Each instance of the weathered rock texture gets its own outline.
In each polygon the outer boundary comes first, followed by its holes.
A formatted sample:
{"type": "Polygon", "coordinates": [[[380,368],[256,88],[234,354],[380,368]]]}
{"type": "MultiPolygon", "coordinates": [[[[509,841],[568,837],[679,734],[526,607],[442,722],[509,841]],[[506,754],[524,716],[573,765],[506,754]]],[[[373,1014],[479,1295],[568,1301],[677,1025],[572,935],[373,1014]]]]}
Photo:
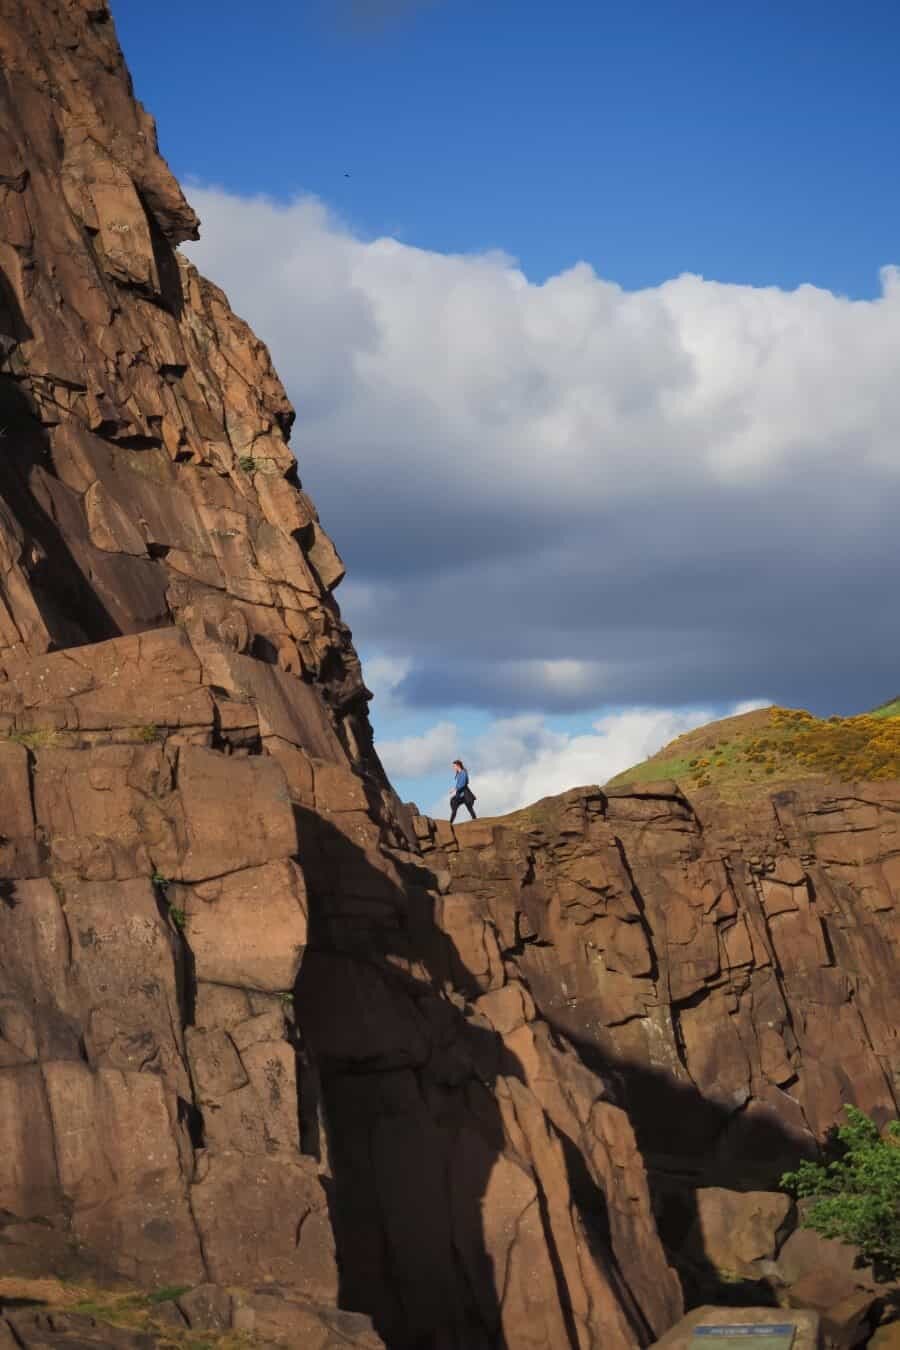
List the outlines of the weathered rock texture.
{"type": "Polygon", "coordinates": [[[763,1274],[789,1224],[785,1197],[733,1193],[774,1189],[783,1170],[824,1137],[850,1102],[882,1121],[897,1115],[900,909],[900,784],[884,783],[798,789],[739,806],[726,806],[707,793],[691,805],[672,784],[573,791],[505,819],[451,827],[418,816],[414,824],[429,862],[447,874],[444,919],[477,982],[478,1008],[517,996],[578,1050],[581,1061],[617,1086],[647,1164],[664,1239],[675,1254],[716,1250],[719,1266],[735,1276],[763,1274]]]}
{"type": "Polygon", "coordinates": [[[141,1308],[138,1293],[118,1294],[118,1299],[94,1291],[91,1311],[80,1309],[74,1297],[61,1306],[53,1303],[55,1281],[8,1281],[22,1289],[22,1297],[6,1299],[0,1289],[0,1350],[49,1350],[58,1346],[73,1350],[237,1350],[248,1350],[252,1346],[276,1346],[294,1350],[345,1350],[349,1344],[359,1350],[376,1350],[383,1345],[365,1317],[295,1297],[287,1291],[231,1292],[212,1284],[203,1284],[177,1298],[164,1298],[141,1308]],[[134,1321],[136,1315],[142,1326],[121,1325],[122,1321],[134,1321]]]}
{"type": "MultiPolygon", "coordinates": [[[[141,1283],[242,1288],[243,1330],[285,1344],[375,1343],[359,1322],[322,1322],[323,1305],[367,1313],[392,1347],[628,1347],[648,1344],[681,1314],[681,1293],[657,1235],[642,1159],[627,1114],[611,1089],[538,1011],[547,987],[514,958],[520,942],[472,895],[440,896],[445,879],[418,853],[410,819],[389,788],[373,751],[359,664],[331,593],[344,569],[300,484],[286,440],[293,414],[263,346],[177,251],[197,222],[157,152],[152,122],[134,103],[105,0],[0,0],[0,891],[0,1258],[6,1271],[86,1274],[141,1283]]],[[[30,1312],[38,1344],[56,1343],[30,1312]]]]}
{"type": "MultiPolygon", "coordinates": [[[[176,250],[197,223],[156,150],[152,122],[134,103],[105,0],[0,0],[0,999],[0,1259],[5,1270],[197,1286],[175,1317],[220,1317],[267,1344],[377,1344],[367,1322],[326,1310],[366,1313],[390,1347],[616,1350],[648,1345],[680,1318],[683,1297],[669,1260],[704,1252],[751,1278],[780,1258],[786,1202],[761,1192],[853,1102],[878,1115],[894,1110],[897,1068],[895,965],[899,789],[889,784],[824,797],[796,792],[741,811],[687,803],[674,788],[575,792],[505,821],[451,828],[411,816],[391,792],[373,749],[360,666],[331,594],[344,569],[300,484],[286,438],[294,416],[262,345],[176,250]]],[[[0,1324],[24,1345],[80,1336],[29,1311],[0,1324]]]]}

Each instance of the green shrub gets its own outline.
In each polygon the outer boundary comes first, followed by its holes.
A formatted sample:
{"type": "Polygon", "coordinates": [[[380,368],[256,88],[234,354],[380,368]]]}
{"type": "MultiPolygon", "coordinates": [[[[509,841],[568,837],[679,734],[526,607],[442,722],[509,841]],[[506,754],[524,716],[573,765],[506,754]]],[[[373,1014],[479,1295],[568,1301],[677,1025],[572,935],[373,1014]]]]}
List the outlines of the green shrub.
{"type": "Polygon", "coordinates": [[[900,1121],[893,1121],[882,1135],[875,1123],[856,1107],[846,1106],[847,1123],[837,1128],[833,1159],[824,1163],[802,1162],[796,1171],[784,1173],[781,1185],[798,1198],[813,1201],[803,1219],[803,1225],[826,1237],[857,1245],[865,1258],[879,1266],[886,1277],[893,1278],[900,1274],[900,1121]]]}
{"type": "Polygon", "coordinates": [[[192,1286],[186,1285],[171,1285],[164,1286],[148,1294],[147,1299],[148,1303],[153,1304],[158,1304],[176,1299],[189,1292],[192,1286]]]}
{"type": "Polygon", "coordinates": [[[239,467],[246,473],[252,473],[257,469],[255,457],[248,455],[243,455],[238,458],[239,467]]]}

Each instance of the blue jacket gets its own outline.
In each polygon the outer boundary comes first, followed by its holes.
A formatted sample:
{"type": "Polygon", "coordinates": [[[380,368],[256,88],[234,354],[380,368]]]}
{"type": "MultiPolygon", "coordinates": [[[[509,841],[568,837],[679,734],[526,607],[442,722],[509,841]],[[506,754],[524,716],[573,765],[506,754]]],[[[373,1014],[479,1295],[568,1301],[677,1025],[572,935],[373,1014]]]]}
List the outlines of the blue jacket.
{"type": "Polygon", "coordinates": [[[457,792],[463,791],[468,785],[468,781],[469,781],[467,772],[464,769],[457,772],[455,776],[455,788],[457,792]]]}

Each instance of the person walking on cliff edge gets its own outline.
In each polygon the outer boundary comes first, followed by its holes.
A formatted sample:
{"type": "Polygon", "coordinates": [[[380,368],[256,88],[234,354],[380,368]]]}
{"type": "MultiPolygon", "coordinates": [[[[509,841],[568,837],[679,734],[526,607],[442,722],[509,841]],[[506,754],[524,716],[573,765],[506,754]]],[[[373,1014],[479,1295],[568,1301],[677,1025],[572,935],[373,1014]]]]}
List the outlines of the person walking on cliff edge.
{"type": "Polygon", "coordinates": [[[452,766],[455,772],[454,791],[450,799],[450,806],[451,810],[450,823],[454,823],[457,811],[461,805],[465,805],[472,819],[476,819],[474,804],[476,798],[469,785],[469,777],[464,765],[461,760],[454,760],[452,766]]]}

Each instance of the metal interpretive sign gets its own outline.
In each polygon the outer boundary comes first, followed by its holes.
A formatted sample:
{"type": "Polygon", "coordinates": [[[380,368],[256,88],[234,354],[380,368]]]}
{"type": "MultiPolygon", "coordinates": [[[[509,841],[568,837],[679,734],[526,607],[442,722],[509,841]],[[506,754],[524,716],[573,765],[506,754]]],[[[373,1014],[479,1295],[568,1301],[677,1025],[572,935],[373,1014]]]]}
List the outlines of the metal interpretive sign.
{"type": "Polygon", "coordinates": [[[739,1324],[703,1325],[694,1328],[690,1350],[749,1350],[790,1350],[794,1340],[796,1327],[793,1323],[739,1324]]]}

